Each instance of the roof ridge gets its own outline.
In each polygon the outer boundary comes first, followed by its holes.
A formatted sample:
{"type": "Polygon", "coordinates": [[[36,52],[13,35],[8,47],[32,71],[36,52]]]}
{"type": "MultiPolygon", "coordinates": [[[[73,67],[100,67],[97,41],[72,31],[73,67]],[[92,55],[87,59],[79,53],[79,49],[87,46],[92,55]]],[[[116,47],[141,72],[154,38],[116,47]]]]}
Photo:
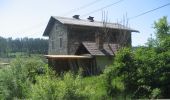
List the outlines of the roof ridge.
{"type": "MultiPolygon", "coordinates": [[[[91,22],[86,19],[87,20],[83,19],[76,19],[67,17],[55,16],[51,16],[51,17],[47,26],[45,30],[43,35],[46,36],[48,36],[48,34],[50,30],[50,25],[52,25],[52,21],[53,21],[52,19],[56,20],[62,23],[63,24],[68,25],[72,25],[84,27],[91,27],[95,28],[93,27],[102,28],[106,26],[102,24],[104,23],[101,21],[93,20],[95,21],[91,22]]],[[[118,23],[112,23],[108,22],[106,25],[107,28],[110,29],[115,29],[119,30],[119,29],[132,32],[139,32],[139,31],[126,26],[122,25],[118,23]]]]}
{"type": "MultiPolygon", "coordinates": [[[[71,17],[67,17],[57,16],[53,16],[51,17],[57,18],[68,19],[73,20],[77,20],[78,22],[78,20],[82,21],[86,21],[87,22],[88,21],[89,23],[89,21],[85,19],[80,19],[82,18],[78,19],[75,19],[71,17]]],[[[107,22],[107,24],[113,24],[118,25],[122,25],[122,24],[114,22],[113,23],[111,22],[107,22]]],[[[103,22],[98,20],[94,20],[94,22],[103,23],[103,22]]],[[[123,26],[124,26],[124,25],[123,24],[123,26]]]]}

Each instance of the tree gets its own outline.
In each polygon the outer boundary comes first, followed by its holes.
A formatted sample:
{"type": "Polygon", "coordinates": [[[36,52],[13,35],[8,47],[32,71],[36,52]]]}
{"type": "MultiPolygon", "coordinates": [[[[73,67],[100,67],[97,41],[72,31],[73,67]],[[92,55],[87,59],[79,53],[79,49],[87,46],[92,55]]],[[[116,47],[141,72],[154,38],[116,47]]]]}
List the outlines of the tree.
{"type": "MultiPolygon", "coordinates": [[[[145,47],[140,47],[134,51],[124,48],[117,52],[114,61],[113,65],[105,71],[107,76],[109,77],[105,80],[107,80],[109,85],[107,86],[109,92],[110,90],[111,96],[114,92],[115,87],[116,86],[112,85],[112,80],[114,80],[118,78],[120,78],[120,79],[124,85],[124,89],[125,88],[123,92],[127,95],[129,95],[130,94],[132,98],[170,98],[169,93],[170,95],[170,63],[169,65],[170,59],[170,34],[169,36],[170,27],[168,24],[167,17],[162,17],[164,18],[159,19],[154,25],[156,37],[155,41],[157,42],[157,45],[153,46],[145,47]]],[[[153,40],[149,41],[152,45],[153,40]]]]}
{"type": "Polygon", "coordinates": [[[169,40],[170,36],[170,25],[168,23],[167,18],[165,15],[164,17],[159,19],[159,20],[154,22],[154,26],[156,38],[156,42],[157,46],[161,47],[162,46],[169,46],[166,44],[170,42],[168,42],[170,39],[169,40]]]}
{"type": "Polygon", "coordinates": [[[160,44],[161,43],[163,42],[163,39],[164,41],[167,36],[170,36],[170,26],[168,24],[167,18],[165,15],[164,17],[159,19],[157,22],[155,20],[154,27],[154,28],[156,32],[155,31],[156,38],[160,44]]]}
{"type": "Polygon", "coordinates": [[[7,55],[7,42],[5,38],[1,37],[0,38],[0,56],[4,57],[5,56],[7,55]]]}
{"type": "Polygon", "coordinates": [[[46,54],[48,50],[48,40],[44,39],[37,38],[33,39],[35,38],[15,38],[17,39],[7,38],[8,39],[1,37],[0,38],[0,55],[1,57],[5,57],[9,55],[8,54],[12,52],[13,53],[20,52],[24,52],[29,54],[33,53],[42,54],[46,54]]]}

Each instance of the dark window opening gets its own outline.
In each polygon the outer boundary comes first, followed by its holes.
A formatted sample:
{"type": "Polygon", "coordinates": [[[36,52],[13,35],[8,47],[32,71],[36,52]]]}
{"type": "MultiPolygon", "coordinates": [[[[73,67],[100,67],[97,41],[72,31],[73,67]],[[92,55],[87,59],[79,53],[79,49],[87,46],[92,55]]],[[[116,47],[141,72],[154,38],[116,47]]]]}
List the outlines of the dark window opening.
{"type": "Polygon", "coordinates": [[[55,49],[54,46],[54,37],[52,36],[50,36],[51,40],[50,38],[51,45],[51,49],[55,49]]]}
{"type": "Polygon", "coordinates": [[[60,44],[60,48],[62,48],[62,37],[59,38],[60,44]]]}
{"type": "Polygon", "coordinates": [[[58,26],[56,26],[56,31],[58,28],[58,26]]]}
{"type": "Polygon", "coordinates": [[[52,41],[52,49],[54,49],[54,41],[52,41]]]}

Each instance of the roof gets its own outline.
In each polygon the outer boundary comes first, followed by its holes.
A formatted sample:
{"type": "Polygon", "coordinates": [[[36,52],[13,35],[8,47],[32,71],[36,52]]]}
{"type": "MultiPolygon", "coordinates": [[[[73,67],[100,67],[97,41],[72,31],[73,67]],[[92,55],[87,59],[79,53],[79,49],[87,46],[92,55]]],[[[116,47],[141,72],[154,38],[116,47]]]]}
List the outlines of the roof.
{"type": "MultiPolygon", "coordinates": [[[[73,25],[82,26],[97,27],[102,28],[103,26],[103,22],[101,21],[95,21],[94,19],[94,22],[90,22],[89,20],[80,19],[70,18],[63,17],[53,16],[50,18],[50,20],[45,30],[43,35],[46,36],[48,36],[49,31],[52,23],[53,24],[54,24],[53,21],[56,20],[60,22],[65,25],[73,25]]],[[[127,30],[133,32],[140,32],[136,30],[135,30],[120,24],[116,23],[107,23],[107,28],[114,29],[118,29],[127,30]]]]}
{"type": "Polygon", "coordinates": [[[82,44],[87,50],[91,55],[96,56],[114,56],[114,54],[118,49],[119,44],[118,46],[118,44],[109,44],[111,43],[107,44],[109,43],[104,43],[103,45],[103,49],[99,50],[95,42],[83,42],[82,44]]]}
{"type": "Polygon", "coordinates": [[[88,59],[93,57],[90,56],[86,56],[72,55],[43,55],[48,59],[88,59]]]}

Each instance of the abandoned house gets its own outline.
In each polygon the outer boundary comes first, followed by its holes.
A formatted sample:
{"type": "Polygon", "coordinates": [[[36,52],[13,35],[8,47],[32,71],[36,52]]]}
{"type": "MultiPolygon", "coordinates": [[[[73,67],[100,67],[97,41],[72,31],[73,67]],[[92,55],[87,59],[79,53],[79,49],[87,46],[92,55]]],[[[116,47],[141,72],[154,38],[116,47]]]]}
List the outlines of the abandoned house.
{"type": "Polygon", "coordinates": [[[49,65],[54,67],[56,71],[61,72],[66,70],[70,70],[76,71],[81,67],[83,68],[85,73],[89,73],[93,74],[97,72],[102,72],[102,71],[105,67],[113,62],[113,58],[115,53],[120,47],[125,46],[131,46],[131,33],[134,32],[138,32],[138,31],[117,23],[110,23],[102,21],[97,21],[93,19],[95,18],[90,16],[85,20],[86,19],[81,19],[80,20],[79,15],[74,15],[73,18],[69,18],[52,16],[49,21],[47,26],[43,34],[43,36],[48,36],[49,38],[49,42],[48,55],[46,55],[47,58],[49,62],[49,65]]]}

